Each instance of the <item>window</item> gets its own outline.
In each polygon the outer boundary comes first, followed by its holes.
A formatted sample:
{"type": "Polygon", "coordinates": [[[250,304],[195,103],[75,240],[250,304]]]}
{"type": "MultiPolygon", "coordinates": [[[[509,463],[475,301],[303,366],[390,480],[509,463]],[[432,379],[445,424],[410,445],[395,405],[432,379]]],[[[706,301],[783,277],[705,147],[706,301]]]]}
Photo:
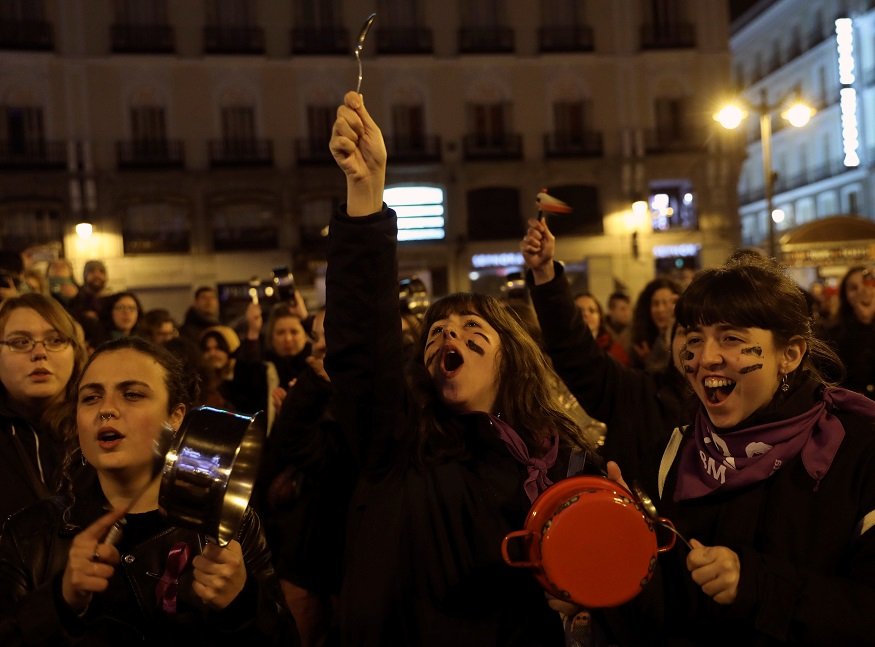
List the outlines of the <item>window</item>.
{"type": "Polygon", "coordinates": [[[296,23],[303,27],[314,29],[327,29],[332,28],[340,24],[341,11],[339,4],[339,0],[296,0],[295,5],[295,15],[296,23]]]}
{"type": "Polygon", "coordinates": [[[565,101],[555,103],[553,107],[556,134],[560,137],[564,137],[574,142],[581,142],[585,134],[591,131],[592,115],[592,100],[581,100],[579,101],[565,101]]]}
{"type": "Polygon", "coordinates": [[[396,105],[392,107],[392,122],[395,148],[403,150],[416,149],[422,149],[425,145],[425,126],[424,107],[420,104],[415,105],[396,105]]]}
{"type": "Polygon", "coordinates": [[[441,240],[445,239],[445,195],[442,188],[434,186],[398,185],[387,188],[384,192],[384,199],[387,205],[396,211],[398,218],[398,241],[441,240]]]}
{"type": "Polygon", "coordinates": [[[136,106],[131,109],[131,132],[134,142],[147,146],[166,141],[166,128],[164,108],[159,106],[136,106]]]}
{"type": "Polygon", "coordinates": [[[221,112],[222,130],[222,135],[225,142],[253,142],[256,138],[254,109],[250,106],[228,106],[222,108],[221,112]]]}
{"type": "Polygon", "coordinates": [[[679,229],[697,229],[697,218],[694,194],[692,184],[687,180],[658,180],[650,183],[649,192],[649,205],[653,231],[665,231],[679,229]]]}
{"type": "Polygon", "coordinates": [[[6,106],[3,110],[5,118],[0,124],[2,131],[0,138],[7,145],[9,153],[16,155],[26,155],[39,150],[44,143],[43,111],[41,107],[31,106],[6,106]]]}
{"type": "Polygon", "coordinates": [[[206,7],[207,23],[215,26],[234,27],[246,27],[251,25],[254,21],[255,4],[247,0],[208,0],[206,7]]]}
{"type": "Polygon", "coordinates": [[[117,22],[125,24],[147,26],[163,25],[167,23],[167,11],[166,0],[115,0],[115,13],[117,22]]]}
{"type": "Polygon", "coordinates": [[[61,226],[61,208],[60,204],[17,203],[4,205],[0,211],[0,243],[4,249],[20,250],[33,246],[61,242],[63,238],[61,226]]]}
{"type": "Polygon", "coordinates": [[[511,108],[509,103],[493,103],[491,104],[474,104],[469,107],[469,120],[471,124],[471,132],[478,143],[489,144],[501,141],[508,130],[508,124],[511,108]]]}
{"type": "Polygon", "coordinates": [[[182,200],[169,200],[164,202],[146,201],[129,204],[123,211],[122,220],[123,247],[126,254],[147,253],[163,253],[186,252],[190,251],[190,223],[189,218],[190,206],[182,200]]]}
{"type": "Polygon", "coordinates": [[[245,198],[225,198],[215,201],[210,209],[213,237],[213,247],[215,251],[254,250],[275,249],[278,245],[279,227],[278,208],[269,199],[245,198]]]}
{"type": "Polygon", "coordinates": [[[302,204],[299,218],[301,238],[309,251],[313,251],[315,245],[323,246],[327,243],[328,229],[333,213],[337,210],[339,204],[336,197],[321,197],[307,200],[302,204]]]}
{"type": "Polygon", "coordinates": [[[572,212],[568,214],[549,216],[549,227],[557,236],[584,235],[599,235],[603,233],[603,216],[600,203],[598,187],[587,185],[569,185],[565,186],[550,186],[549,194],[563,201],[572,208],[572,212]]]}
{"type": "Polygon", "coordinates": [[[525,221],[520,210],[520,199],[519,192],[516,188],[504,187],[492,187],[470,190],[467,195],[467,227],[469,240],[476,241],[504,239],[518,240],[525,231],[525,221]]]}

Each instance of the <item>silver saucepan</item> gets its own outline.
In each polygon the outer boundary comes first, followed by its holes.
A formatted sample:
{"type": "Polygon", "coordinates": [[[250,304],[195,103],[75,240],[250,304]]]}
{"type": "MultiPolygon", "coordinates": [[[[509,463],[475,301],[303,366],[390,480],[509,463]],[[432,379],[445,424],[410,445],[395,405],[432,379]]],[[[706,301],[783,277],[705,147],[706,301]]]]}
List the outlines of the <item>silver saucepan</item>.
{"type": "Polygon", "coordinates": [[[159,506],[163,514],[174,524],[192,528],[202,533],[212,542],[224,547],[237,536],[252,493],[266,436],[264,412],[259,412],[253,416],[241,415],[209,407],[197,407],[187,414],[165,457],[159,493],[159,506]]]}

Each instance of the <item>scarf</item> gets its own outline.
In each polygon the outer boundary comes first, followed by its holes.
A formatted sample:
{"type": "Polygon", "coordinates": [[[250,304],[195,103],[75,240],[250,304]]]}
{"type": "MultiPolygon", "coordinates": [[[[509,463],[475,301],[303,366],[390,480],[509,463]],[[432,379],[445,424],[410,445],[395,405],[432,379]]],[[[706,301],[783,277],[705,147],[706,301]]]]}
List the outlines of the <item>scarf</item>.
{"type": "Polygon", "coordinates": [[[815,491],[828,471],[845,435],[841,421],[831,412],[838,411],[860,414],[875,419],[875,402],[858,393],[844,389],[826,387],[822,399],[805,412],[792,417],[722,434],[717,433],[703,409],[699,409],[693,426],[692,441],[685,443],[680,455],[677,485],[674,496],[675,501],[700,498],[715,491],[728,492],[766,479],[799,454],[806,472],[815,480],[815,491]]]}
{"type": "Polygon", "coordinates": [[[558,455],[558,434],[554,431],[544,443],[546,451],[544,455],[539,457],[530,456],[527,446],[517,432],[509,425],[493,415],[489,415],[489,420],[498,433],[499,438],[505,443],[510,454],[527,468],[527,477],[523,484],[523,488],[530,502],[534,502],[538,495],[553,483],[547,476],[547,472],[556,462],[558,455]]]}
{"type": "Polygon", "coordinates": [[[164,613],[173,614],[177,613],[177,597],[179,581],[183,571],[189,560],[189,546],[184,542],[178,542],[170,549],[164,571],[156,587],[156,600],[164,613]]]}

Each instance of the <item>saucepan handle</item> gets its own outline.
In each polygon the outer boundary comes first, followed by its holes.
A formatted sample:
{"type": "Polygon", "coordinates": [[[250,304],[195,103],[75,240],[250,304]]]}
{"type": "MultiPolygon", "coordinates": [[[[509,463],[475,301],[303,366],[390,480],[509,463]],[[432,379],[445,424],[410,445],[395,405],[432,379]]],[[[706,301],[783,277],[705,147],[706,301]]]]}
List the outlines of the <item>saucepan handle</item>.
{"type": "Polygon", "coordinates": [[[676,537],[680,536],[672,521],[663,517],[657,517],[656,520],[657,524],[669,530],[667,544],[657,547],[658,552],[665,552],[673,548],[676,542],[676,537]]]}
{"type": "Polygon", "coordinates": [[[540,563],[536,561],[517,561],[512,558],[509,553],[509,546],[512,541],[517,540],[525,540],[526,544],[523,554],[531,555],[531,542],[536,534],[529,530],[519,530],[508,533],[502,541],[501,548],[502,557],[507,564],[513,567],[519,567],[540,568],[540,563]]]}

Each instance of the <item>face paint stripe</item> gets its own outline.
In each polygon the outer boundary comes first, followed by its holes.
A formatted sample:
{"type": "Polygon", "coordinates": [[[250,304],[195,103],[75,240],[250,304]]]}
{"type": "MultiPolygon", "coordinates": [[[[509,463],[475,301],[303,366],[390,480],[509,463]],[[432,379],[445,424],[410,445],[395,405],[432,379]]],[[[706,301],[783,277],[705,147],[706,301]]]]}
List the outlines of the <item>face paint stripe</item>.
{"type": "Polygon", "coordinates": [[[465,345],[471,350],[482,356],[485,356],[485,351],[472,340],[468,340],[465,345]]]}
{"type": "Polygon", "coordinates": [[[750,366],[739,369],[739,373],[744,374],[748,374],[762,369],[764,364],[755,364],[750,366]]]}
{"type": "Polygon", "coordinates": [[[741,350],[741,354],[746,355],[755,355],[762,358],[763,353],[762,348],[758,346],[753,346],[755,347],[745,348],[741,350]]]}

